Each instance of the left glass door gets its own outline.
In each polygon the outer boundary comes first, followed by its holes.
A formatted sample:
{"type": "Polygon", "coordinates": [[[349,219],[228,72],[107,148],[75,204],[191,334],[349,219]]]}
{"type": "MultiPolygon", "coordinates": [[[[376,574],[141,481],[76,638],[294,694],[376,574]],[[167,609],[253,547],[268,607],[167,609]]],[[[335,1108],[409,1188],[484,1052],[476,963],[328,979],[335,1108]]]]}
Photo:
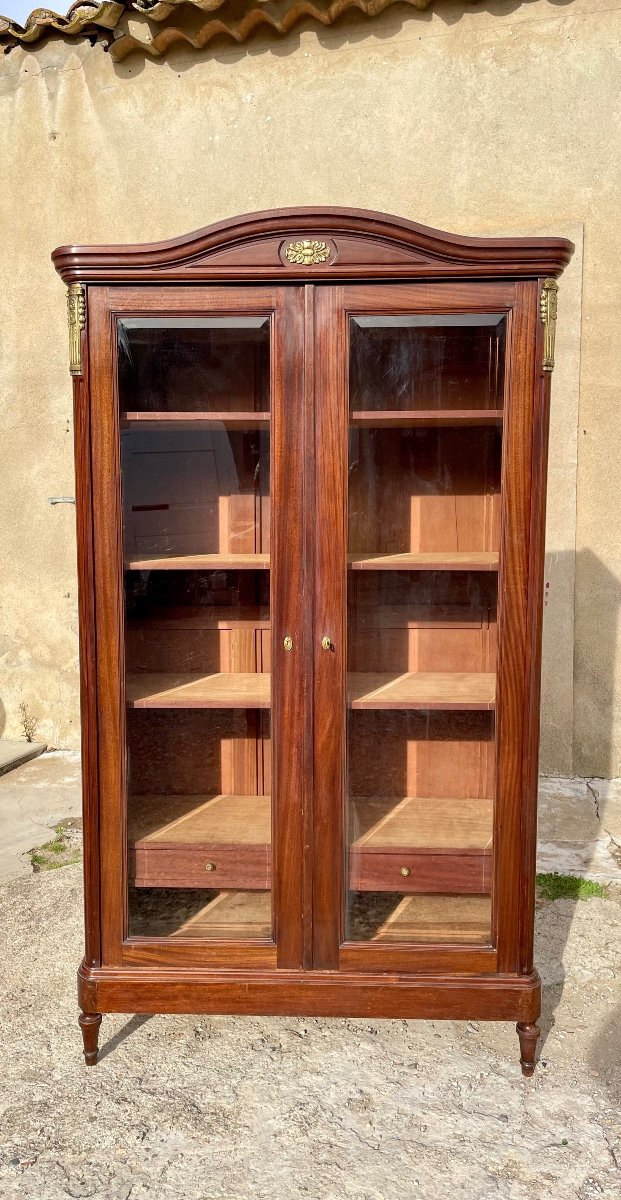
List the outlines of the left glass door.
{"type": "Polygon", "coordinates": [[[273,561],[283,541],[271,535],[278,495],[284,485],[295,506],[288,470],[272,472],[273,442],[296,437],[279,402],[279,381],[296,367],[283,361],[286,315],[296,297],[263,297],[263,310],[240,294],[215,290],[208,303],[185,311],[116,312],[112,342],[116,366],[111,428],[116,427],[119,544],[119,683],[124,702],[120,725],[123,891],[123,940],[128,954],[139,945],[184,946],[206,943],[216,961],[228,942],[244,943],[252,960],[277,961],[277,930],[282,930],[290,956],[300,915],[287,882],[287,863],[278,848],[276,801],[282,806],[282,832],[291,840],[292,793],[278,796],[273,745],[280,735],[278,711],[295,701],[296,657],[287,647],[300,641],[295,598],[274,579],[290,565],[273,561]],[[274,656],[274,628],[287,627],[274,656]],[[274,622],[274,594],[280,611],[274,622]]]}

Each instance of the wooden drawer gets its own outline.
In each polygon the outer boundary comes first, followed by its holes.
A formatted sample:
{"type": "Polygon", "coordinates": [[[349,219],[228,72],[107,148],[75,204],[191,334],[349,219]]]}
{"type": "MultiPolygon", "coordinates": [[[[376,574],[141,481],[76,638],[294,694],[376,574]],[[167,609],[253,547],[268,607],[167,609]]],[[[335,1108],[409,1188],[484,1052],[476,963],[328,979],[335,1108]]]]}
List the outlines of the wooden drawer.
{"type": "Polygon", "coordinates": [[[226,845],[179,845],[174,848],[133,848],[130,853],[130,877],[136,887],[180,887],[243,890],[260,890],[269,889],[271,881],[271,847],[264,845],[226,845]]]}
{"type": "Polygon", "coordinates": [[[128,812],[128,833],[130,845],[130,878],[136,887],[180,887],[240,890],[261,890],[270,888],[271,870],[271,798],[266,796],[220,795],[213,796],[183,795],[131,796],[128,812]]]}
{"type": "Polygon", "coordinates": [[[397,853],[389,851],[352,850],[350,854],[349,887],[351,891],[370,891],[404,893],[489,893],[491,884],[491,853],[438,854],[401,850],[397,853]],[[402,874],[403,870],[410,871],[408,875],[402,874]]]}

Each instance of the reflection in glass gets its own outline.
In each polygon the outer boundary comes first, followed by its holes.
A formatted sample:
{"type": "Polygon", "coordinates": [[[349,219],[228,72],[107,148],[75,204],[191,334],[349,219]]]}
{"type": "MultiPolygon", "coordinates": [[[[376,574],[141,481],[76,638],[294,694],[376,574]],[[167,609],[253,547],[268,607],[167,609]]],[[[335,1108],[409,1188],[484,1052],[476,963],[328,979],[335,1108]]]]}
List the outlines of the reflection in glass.
{"type": "Polygon", "coordinates": [[[127,817],[130,936],[205,939],[265,939],[271,936],[270,562],[269,321],[265,318],[140,318],[124,320],[118,333],[126,625],[127,775],[127,817]]]}
{"type": "Polygon", "coordinates": [[[352,941],[488,944],[492,936],[491,891],[494,790],[497,597],[504,337],[503,314],[458,316],[355,317],[351,319],[348,557],[347,887],[345,937],[352,941]]]}

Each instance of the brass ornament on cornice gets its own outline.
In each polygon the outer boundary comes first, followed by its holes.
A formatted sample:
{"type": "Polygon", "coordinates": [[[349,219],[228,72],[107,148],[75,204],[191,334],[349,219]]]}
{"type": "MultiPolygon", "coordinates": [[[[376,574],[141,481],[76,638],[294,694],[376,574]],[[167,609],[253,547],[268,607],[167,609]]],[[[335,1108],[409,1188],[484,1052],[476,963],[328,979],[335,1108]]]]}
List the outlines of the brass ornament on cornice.
{"type": "Polygon", "coordinates": [[[542,368],[544,372],[552,372],[554,368],[555,336],[557,313],[558,283],[554,278],[549,278],[544,281],[540,298],[540,313],[544,326],[544,347],[542,368]]]}
{"type": "Polygon", "coordinates": [[[67,294],[69,333],[70,356],[70,375],[77,376],[82,375],[81,336],[85,323],[86,313],[84,288],[79,284],[72,284],[68,287],[67,294]]]}
{"type": "Polygon", "coordinates": [[[287,246],[285,254],[288,261],[294,264],[307,265],[313,265],[325,262],[329,258],[330,251],[326,241],[303,239],[291,243],[287,246]]]}

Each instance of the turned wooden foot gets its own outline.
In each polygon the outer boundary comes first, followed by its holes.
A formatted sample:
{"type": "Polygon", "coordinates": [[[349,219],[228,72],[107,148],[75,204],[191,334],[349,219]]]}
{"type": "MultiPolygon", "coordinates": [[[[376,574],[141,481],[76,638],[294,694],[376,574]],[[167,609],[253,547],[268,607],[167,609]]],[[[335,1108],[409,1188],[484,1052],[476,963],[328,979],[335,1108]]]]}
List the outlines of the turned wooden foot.
{"type": "Polygon", "coordinates": [[[95,1065],[97,1061],[99,1028],[102,1020],[102,1015],[98,1013],[80,1013],[78,1020],[82,1032],[84,1047],[84,1056],[86,1065],[95,1065]]]}
{"type": "Polygon", "coordinates": [[[519,1039],[520,1047],[520,1061],[523,1075],[530,1078],[533,1074],[535,1066],[535,1056],[537,1043],[540,1033],[540,1028],[536,1023],[528,1024],[518,1023],[516,1027],[519,1039]]]}

